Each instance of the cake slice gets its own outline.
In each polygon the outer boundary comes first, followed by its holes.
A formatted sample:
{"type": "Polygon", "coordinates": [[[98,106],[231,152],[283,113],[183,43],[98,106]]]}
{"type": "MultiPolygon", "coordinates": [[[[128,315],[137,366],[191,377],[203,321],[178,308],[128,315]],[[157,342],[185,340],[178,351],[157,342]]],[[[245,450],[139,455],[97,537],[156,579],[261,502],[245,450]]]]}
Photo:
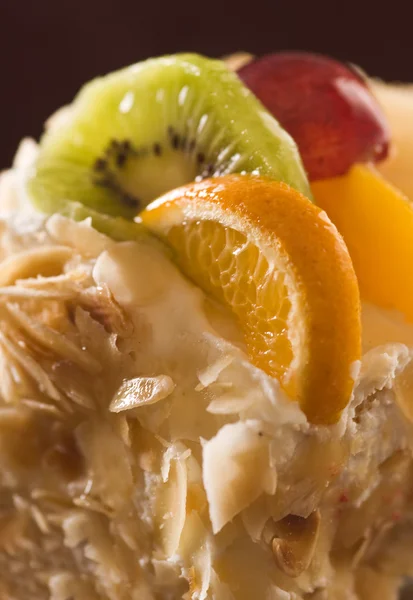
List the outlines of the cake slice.
{"type": "MultiPolygon", "coordinates": [[[[0,599],[33,600],[396,600],[405,577],[412,574],[413,458],[412,454],[413,392],[413,287],[411,280],[413,208],[407,199],[361,160],[385,158],[390,133],[361,76],[330,60],[299,54],[293,61],[330,68],[321,72],[324,92],[304,70],[297,81],[291,68],[284,69],[268,107],[301,116],[297,125],[308,131],[309,95],[298,94],[291,113],[291,90],[303,85],[318,108],[318,126],[310,128],[307,150],[314,155],[311,135],[319,137],[324,178],[309,185],[295,142],[225,65],[192,54],[147,61],[89,84],[71,106],[54,115],[40,144],[24,140],[12,168],[0,177],[0,599]],[[340,130],[350,148],[358,147],[355,136],[371,105],[375,136],[363,136],[366,152],[351,154],[348,170],[333,170],[337,136],[319,136],[325,125],[340,130]],[[323,103],[328,97],[353,126],[324,118],[323,103]],[[367,112],[347,111],[350,103],[362,103],[367,112]],[[382,151],[370,146],[378,134],[384,139],[382,151]],[[337,73],[344,74],[348,85],[335,86],[337,73]]],[[[398,185],[400,171],[387,162],[382,171],[398,185]]],[[[289,57],[285,54],[268,62],[275,65],[289,57]]],[[[403,181],[408,181],[405,161],[401,162],[403,181]]]]}
{"type": "MultiPolygon", "coordinates": [[[[352,288],[354,274],[343,242],[325,214],[287,186],[253,179],[254,193],[241,177],[200,184],[166,195],[141,217],[173,250],[156,241],[117,242],[92,228],[88,220],[78,222],[58,214],[46,217],[32,210],[21,181],[37,154],[35,143],[24,142],[13,169],[2,176],[0,192],[1,215],[0,448],[0,586],[2,598],[63,600],[200,599],[347,599],[396,598],[402,576],[411,573],[412,443],[413,328],[398,314],[364,302],[362,308],[362,355],[359,361],[358,292],[352,288]],[[209,263],[206,248],[214,249],[224,233],[228,250],[235,242],[241,267],[237,274],[248,274],[254,258],[257,282],[266,283],[262,262],[273,247],[273,275],[280,272],[278,237],[257,243],[252,255],[245,253],[253,231],[251,218],[241,245],[232,207],[221,198],[232,185],[232,202],[242,208],[235,195],[258,197],[262,185],[272,198],[289,198],[289,216],[296,201],[313,216],[299,226],[302,239],[286,264],[284,287],[270,287],[273,308],[280,300],[280,289],[296,290],[295,319],[288,319],[292,359],[276,366],[280,354],[271,357],[272,335],[267,328],[259,340],[249,337],[245,322],[254,300],[265,302],[248,288],[249,309],[238,309],[230,288],[213,286],[206,273],[223,272],[224,256],[209,263]],[[330,389],[309,387],[306,364],[316,369],[329,364],[320,346],[297,365],[304,342],[321,343],[309,327],[300,330],[305,309],[318,310],[309,292],[303,309],[299,294],[312,289],[309,280],[301,277],[300,266],[305,263],[307,276],[315,268],[308,259],[316,255],[322,265],[336,264],[336,273],[319,270],[325,320],[339,319],[326,340],[338,379],[337,395],[331,397],[331,373],[323,374],[330,389]],[[326,244],[335,239],[325,262],[309,232],[316,224],[326,244]],[[336,305],[347,328],[340,332],[339,315],[326,303],[334,298],[331,276],[340,287],[336,305]],[[212,218],[205,207],[208,193],[224,211],[212,218]],[[342,341],[342,363],[336,361],[334,340],[342,341]],[[224,229],[214,233],[210,228],[211,219],[224,229]],[[305,237],[313,242],[303,251],[305,237]]],[[[242,276],[235,290],[245,290],[242,276]]],[[[257,218],[258,229],[269,225],[257,218]]]]}

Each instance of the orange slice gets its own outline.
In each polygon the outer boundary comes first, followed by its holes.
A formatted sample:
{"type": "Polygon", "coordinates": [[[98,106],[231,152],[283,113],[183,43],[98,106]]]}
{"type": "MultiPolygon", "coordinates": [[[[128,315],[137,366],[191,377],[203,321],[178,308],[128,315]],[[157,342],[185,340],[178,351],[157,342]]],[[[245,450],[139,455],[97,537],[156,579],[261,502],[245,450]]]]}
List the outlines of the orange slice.
{"type": "Polygon", "coordinates": [[[404,313],[409,320],[413,320],[413,207],[406,197],[389,183],[379,173],[368,167],[357,164],[346,176],[315,182],[311,185],[317,204],[323,208],[343,236],[353,261],[363,298],[384,308],[396,309],[404,313]]]}
{"type": "Polygon", "coordinates": [[[229,307],[236,316],[242,329],[251,362],[278,379],[291,397],[297,399],[309,420],[314,423],[331,423],[336,421],[349,399],[352,390],[351,365],[360,355],[360,312],[358,286],[353,267],[344,242],[324,212],[295,190],[284,184],[256,177],[231,175],[186,186],[170,192],[151,204],[141,216],[144,224],[171,246],[178,264],[185,274],[208,293],[229,307]]]}

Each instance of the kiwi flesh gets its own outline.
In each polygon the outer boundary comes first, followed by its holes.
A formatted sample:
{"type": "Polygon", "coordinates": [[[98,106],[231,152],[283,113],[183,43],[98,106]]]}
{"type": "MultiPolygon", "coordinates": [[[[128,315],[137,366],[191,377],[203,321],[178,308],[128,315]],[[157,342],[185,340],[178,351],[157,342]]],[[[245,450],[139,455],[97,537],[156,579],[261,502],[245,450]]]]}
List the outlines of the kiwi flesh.
{"type": "Polygon", "coordinates": [[[184,54],[148,60],[95,80],[86,85],[76,97],[64,122],[46,131],[40,143],[40,151],[35,167],[28,180],[28,190],[37,208],[46,213],[58,212],[67,202],[76,202],[97,212],[132,219],[151,201],[166,191],[194,180],[233,173],[254,173],[286,182],[309,197],[310,190],[297,148],[293,140],[222,61],[208,59],[195,54],[184,54]]]}
{"type": "Polygon", "coordinates": [[[91,226],[106,235],[117,241],[134,241],[146,239],[152,242],[153,237],[142,224],[119,216],[110,216],[87,207],[80,203],[75,201],[59,201],[54,204],[54,213],[58,213],[75,221],[84,221],[89,218],[91,226]]]}

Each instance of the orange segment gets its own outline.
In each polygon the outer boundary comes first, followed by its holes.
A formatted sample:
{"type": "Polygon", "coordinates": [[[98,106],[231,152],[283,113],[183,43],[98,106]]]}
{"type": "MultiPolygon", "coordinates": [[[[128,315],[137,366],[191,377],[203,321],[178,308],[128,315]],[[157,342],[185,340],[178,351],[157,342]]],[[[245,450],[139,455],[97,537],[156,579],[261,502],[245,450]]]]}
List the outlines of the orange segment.
{"type": "Polygon", "coordinates": [[[384,308],[397,309],[403,312],[409,320],[413,320],[413,209],[411,203],[398,190],[388,183],[375,170],[358,164],[346,176],[312,183],[312,187],[316,203],[325,210],[344,238],[352,258],[363,298],[384,308]]]}
{"type": "Polygon", "coordinates": [[[284,184],[255,177],[233,175],[186,186],[167,194],[148,207],[141,216],[145,225],[162,238],[173,248],[177,262],[185,274],[208,293],[228,306],[238,318],[252,362],[269,374],[278,378],[291,397],[296,398],[311,422],[318,423],[336,422],[352,391],[351,364],[360,356],[360,326],[358,285],[349,255],[342,239],[324,212],[295,190],[284,184]]]}

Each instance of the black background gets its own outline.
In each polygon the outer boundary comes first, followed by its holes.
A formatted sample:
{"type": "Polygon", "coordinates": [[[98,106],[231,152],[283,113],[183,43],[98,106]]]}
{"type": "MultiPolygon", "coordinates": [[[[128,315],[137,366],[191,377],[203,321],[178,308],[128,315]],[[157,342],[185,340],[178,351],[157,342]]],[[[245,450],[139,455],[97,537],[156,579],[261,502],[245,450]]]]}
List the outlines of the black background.
{"type": "Polygon", "coordinates": [[[189,50],[216,56],[243,49],[259,54],[282,49],[304,49],[331,54],[337,58],[357,63],[370,73],[384,78],[413,81],[413,21],[410,0],[389,0],[381,4],[367,0],[329,1],[295,0],[237,0],[182,0],[177,2],[160,0],[0,0],[0,168],[9,165],[19,139],[25,135],[39,136],[44,119],[61,105],[70,101],[82,83],[95,76],[154,55],[189,50]]]}

